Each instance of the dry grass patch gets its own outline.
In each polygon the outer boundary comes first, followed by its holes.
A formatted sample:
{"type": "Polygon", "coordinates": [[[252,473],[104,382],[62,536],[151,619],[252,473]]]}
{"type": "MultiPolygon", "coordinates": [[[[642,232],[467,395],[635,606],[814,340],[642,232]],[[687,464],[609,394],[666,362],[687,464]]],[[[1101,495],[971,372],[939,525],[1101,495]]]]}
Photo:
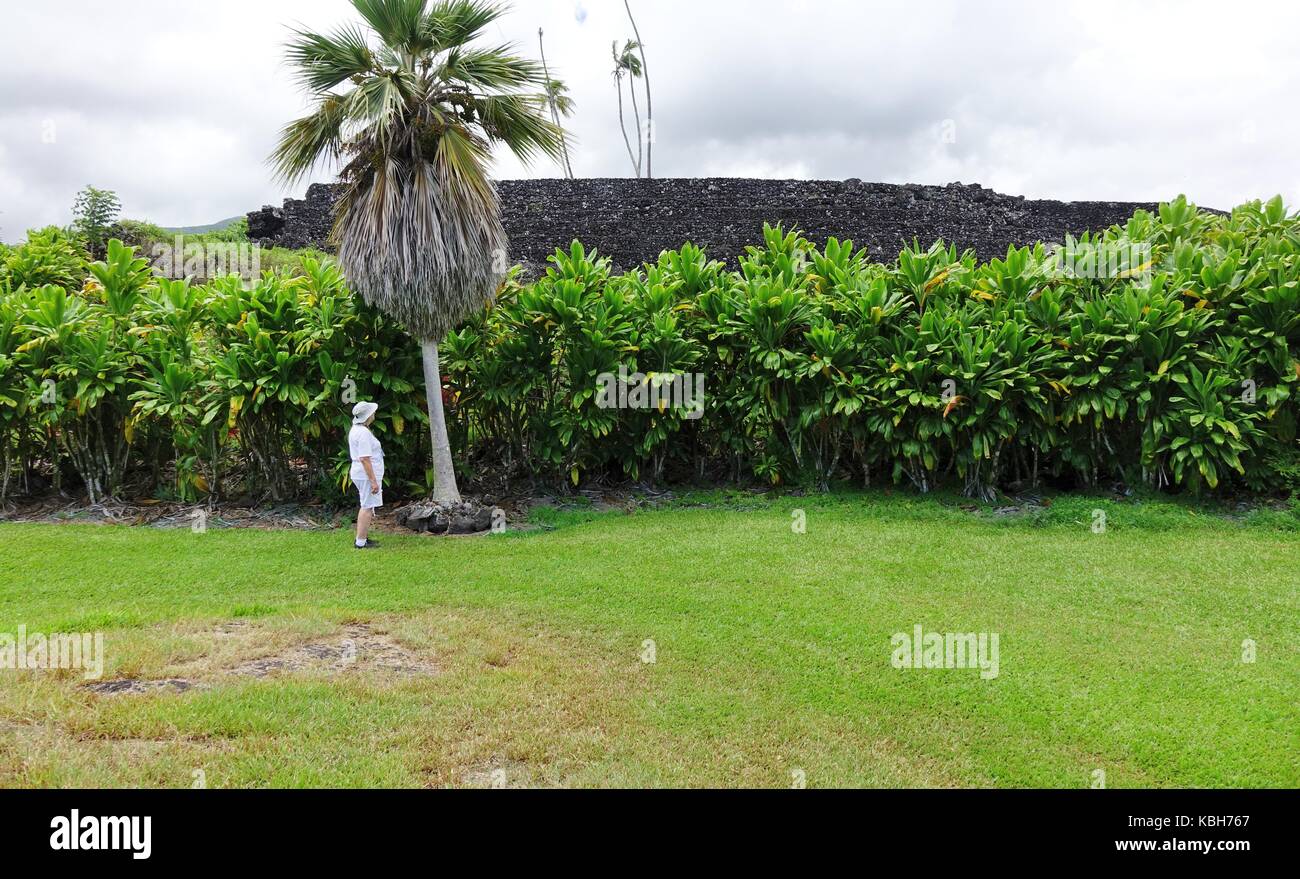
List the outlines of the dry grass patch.
{"type": "Polygon", "coordinates": [[[268,678],[281,675],[332,676],[338,675],[381,676],[426,676],[439,671],[433,659],[407,647],[371,624],[356,622],[341,626],[323,626],[317,621],[288,620],[257,624],[245,621],[224,622],[213,627],[196,629],[191,623],[167,626],[154,638],[128,640],[113,678],[84,685],[86,690],[101,696],[138,695],[163,690],[182,692],[206,688],[230,677],[268,678]]]}
{"type": "Polygon", "coordinates": [[[457,609],[379,618],[367,622],[270,618],[217,624],[188,622],[111,633],[109,679],[89,684],[78,677],[29,674],[0,680],[0,785],[189,786],[191,773],[202,768],[210,786],[565,787],[608,752],[610,739],[631,735],[645,679],[634,656],[612,658],[582,632],[557,633],[497,612],[457,609]]]}

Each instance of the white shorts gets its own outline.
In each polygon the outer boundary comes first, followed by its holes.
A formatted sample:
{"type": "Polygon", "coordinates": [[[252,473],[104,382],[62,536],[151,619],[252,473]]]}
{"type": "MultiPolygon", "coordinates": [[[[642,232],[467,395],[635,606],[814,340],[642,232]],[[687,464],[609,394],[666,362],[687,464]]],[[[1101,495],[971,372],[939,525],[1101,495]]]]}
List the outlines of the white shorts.
{"type": "Polygon", "coordinates": [[[382,494],[382,480],[380,486],[380,492],[377,494],[372,494],[370,488],[370,481],[367,477],[353,480],[360,494],[360,508],[363,510],[371,510],[383,507],[384,505],[382,494]]]}

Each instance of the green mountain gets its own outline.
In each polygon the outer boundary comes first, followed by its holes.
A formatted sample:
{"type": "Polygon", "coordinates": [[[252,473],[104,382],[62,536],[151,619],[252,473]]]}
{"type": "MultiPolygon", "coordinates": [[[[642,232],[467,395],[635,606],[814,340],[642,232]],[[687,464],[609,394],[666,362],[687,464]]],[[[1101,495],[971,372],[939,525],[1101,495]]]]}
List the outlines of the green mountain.
{"type": "Polygon", "coordinates": [[[240,215],[207,225],[186,227],[170,228],[165,229],[166,232],[174,234],[199,234],[222,231],[239,221],[245,219],[244,215],[240,215]]]}

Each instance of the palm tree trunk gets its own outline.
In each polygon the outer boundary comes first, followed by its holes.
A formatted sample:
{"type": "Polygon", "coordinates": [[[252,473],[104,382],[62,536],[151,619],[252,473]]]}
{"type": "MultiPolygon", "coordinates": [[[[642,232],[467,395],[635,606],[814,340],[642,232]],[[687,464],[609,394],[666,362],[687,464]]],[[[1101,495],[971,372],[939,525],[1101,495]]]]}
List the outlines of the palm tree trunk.
{"type": "Polygon", "coordinates": [[[634,114],[637,138],[637,157],[636,161],[637,173],[639,179],[641,176],[641,171],[643,167],[643,151],[645,144],[640,114],[636,95],[635,84],[635,77],[629,76],[629,91],[631,96],[634,114]]]}
{"type": "Polygon", "coordinates": [[[432,446],[432,452],[435,480],[434,501],[443,504],[459,503],[461,499],[456,480],[449,438],[446,425],[440,374],[438,342],[423,340],[421,345],[432,446]]]}
{"type": "Polygon", "coordinates": [[[633,27],[634,35],[639,47],[642,64],[642,73],[645,80],[645,89],[647,108],[647,128],[649,135],[646,145],[646,179],[653,179],[652,151],[655,134],[650,81],[644,45],[630,7],[630,0],[625,0],[625,7],[633,27]]]}
{"type": "Polygon", "coordinates": [[[626,147],[636,175],[639,179],[640,175],[640,169],[635,155],[632,150],[630,140],[627,134],[624,118],[624,109],[622,96],[621,79],[616,79],[616,86],[618,91],[620,128],[622,132],[626,147]]]}
{"type": "Polygon", "coordinates": [[[547,90],[548,97],[553,121],[557,128],[561,129],[561,142],[564,170],[568,179],[575,179],[572,169],[567,146],[567,133],[562,128],[556,100],[551,88],[551,81],[549,75],[549,71],[544,50],[544,34],[543,29],[539,28],[539,48],[547,90]]]}

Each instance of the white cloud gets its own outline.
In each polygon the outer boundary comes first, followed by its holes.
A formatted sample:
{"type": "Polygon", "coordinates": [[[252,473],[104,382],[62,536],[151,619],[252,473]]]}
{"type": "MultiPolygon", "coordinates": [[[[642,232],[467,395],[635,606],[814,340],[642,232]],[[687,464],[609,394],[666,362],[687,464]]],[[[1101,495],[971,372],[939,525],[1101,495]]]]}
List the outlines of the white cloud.
{"type": "MultiPolygon", "coordinates": [[[[1288,44],[1300,27],[1300,6],[1241,0],[1228,7],[1202,0],[971,3],[957,0],[813,0],[632,0],[649,56],[658,128],[655,162],[657,176],[857,177],[869,181],[943,183],[957,179],[1032,197],[1158,200],[1184,192],[1202,203],[1222,207],[1279,192],[1300,203],[1295,157],[1300,120],[1291,110],[1300,87],[1300,58],[1288,44]]],[[[204,224],[300,193],[283,192],[264,164],[281,126],[305,108],[281,60],[289,25],[326,29],[353,17],[347,0],[228,0],[219,4],[123,0],[107,15],[98,0],[66,0],[7,9],[0,44],[0,235],[14,241],[26,227],[66,221],[75,192],[88,183],[118,191],[127,214],[169,225],[204,224]]],[[[527,0],[488,34],[536,57],[538,27],[544,27],[552,72],[567,82],[576,101],[574,167],[581,176],[624,176],[631,172],[617,123],[609,44],[632,36],[621,0],[527,0]]],[[[558,169],[542,164],[526,169],[506,155],[495,169],[501,177],[554,175],[558,169]]]]}

